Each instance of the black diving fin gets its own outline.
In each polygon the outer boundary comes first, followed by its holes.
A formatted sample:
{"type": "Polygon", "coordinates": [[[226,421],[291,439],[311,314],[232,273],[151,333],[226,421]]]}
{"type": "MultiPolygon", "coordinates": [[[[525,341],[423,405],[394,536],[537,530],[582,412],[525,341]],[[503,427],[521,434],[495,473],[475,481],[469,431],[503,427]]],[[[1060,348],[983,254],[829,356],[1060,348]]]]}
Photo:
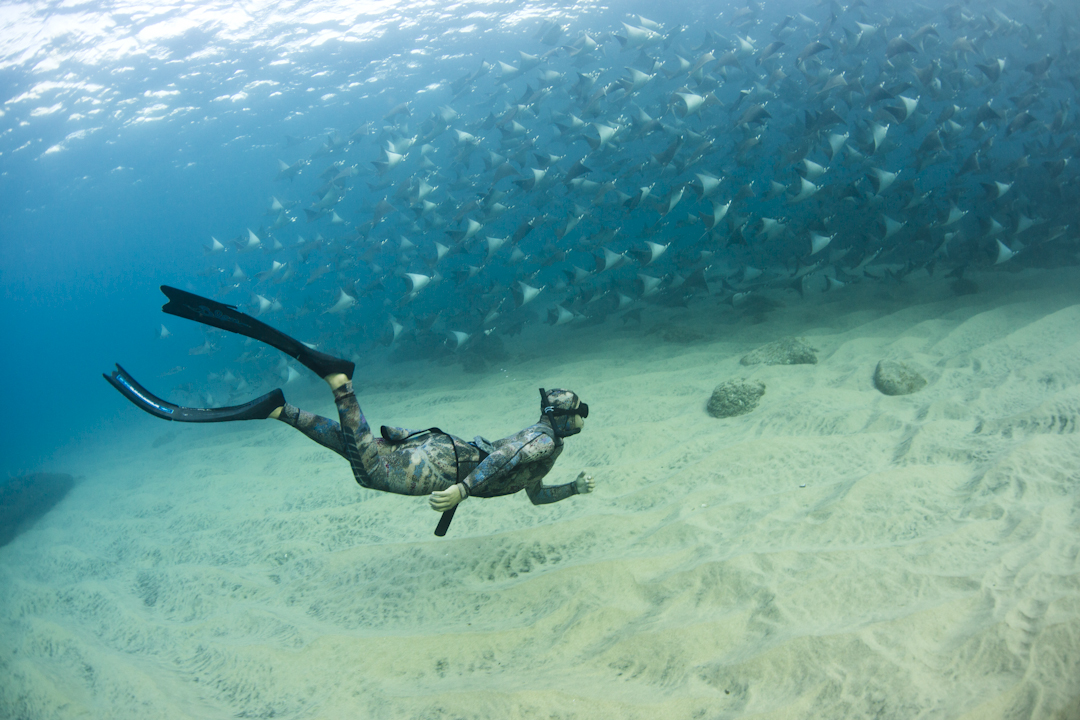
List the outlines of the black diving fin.
{"type": "Polygon", "coordinates": [[[276,389],[244,405],[218,408],[189,408],[176,405],[155,396],[144,388],[125,370],[118,363],[111,375],[102,374],[104,378],[135,405],[146,412],[160,418],[173,421],[201,423],[259,419],[267,419],[273,410],[286,404],[282,389],[276,389]]]}
{"type": "Polygon", "coordinates": [[[160,289],[170,300],[161,308],[164,312],[258,340],[294,358],[322,378],[332,374],[342,373],[351,379],[354,371],[354,363],[318,351],[274,328],[240,311],[234,306],[228,305],[169,286],[161,285],[160,289]]]}

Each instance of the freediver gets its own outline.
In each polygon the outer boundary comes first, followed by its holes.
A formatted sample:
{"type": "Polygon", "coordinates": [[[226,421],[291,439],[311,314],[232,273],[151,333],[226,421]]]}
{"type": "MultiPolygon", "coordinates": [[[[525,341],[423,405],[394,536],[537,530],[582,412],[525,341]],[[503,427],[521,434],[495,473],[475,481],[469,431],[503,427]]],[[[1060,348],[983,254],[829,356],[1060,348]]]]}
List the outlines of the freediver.
{"type": "Polygon", "coordinates": [[[352,362],[321,353],[231,306],[168,286],[160,286],[170,301],[161,308],[168,313],[259,340],[291,356],[325,380],[333,392],[341,423],[302,410],[286,402],[280,387],[244,405],[209,409],[180,407],[152,395],[118,364],[112,374],[102,376],[139,408],[160,418],[184,422],[216,422],[272,418],[284,422],[348,460],[357,483],[366,488],[405,495],[428,495],[431,508],[443,514],[435,534],[442,536],[446,531],[458,504],[468,497],[495,497],[525,490],[533,504],[547,504],[594,490],[594,479],[584,471],[571,483],[546,487],[542,482],[563,450],[563,438],[579,433],[590,409],[575,393],[564,389],[541,390],[541,416],[537,422],[510,436],[492,443],[478,436],[471,443],[436,428],[414,431],[382,425],[380,438],[375,438],[358,404],[351,381],[354,370],[352,362]]]}

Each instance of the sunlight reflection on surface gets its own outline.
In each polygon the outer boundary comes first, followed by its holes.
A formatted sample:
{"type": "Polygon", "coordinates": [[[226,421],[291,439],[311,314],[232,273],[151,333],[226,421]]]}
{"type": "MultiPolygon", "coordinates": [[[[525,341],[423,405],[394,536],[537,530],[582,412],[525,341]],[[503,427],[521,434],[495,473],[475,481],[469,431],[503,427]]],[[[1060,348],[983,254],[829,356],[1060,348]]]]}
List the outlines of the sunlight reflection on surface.
{"type": "MultiPolygon", "coordinates": [[[[523,3],[500,0],[447,4],[433,0],[316,0],[312,2],[153,2],[30,2],[0,7],[0,69],[22,77],[8,84],[10,97],[0,98],[0,126],[21,127],[65,112],[69,126],[94,123],[57,133],[46,151],[53,155],[102,127],[99,121],[72,107],[84,103],[100,106],[116,124],[114,129],[185,115],[189,109],[212,101],[231,102],[238,112],[250,98],[281,97],[306,92],[309,80],[324,71],[333,77],[318,96],[321,103],[343,99],[338,94],[360,84],[400,85],[422,71],[412,57],[461,58],[477,52],[476,38],[556,15],[570,20],[588,12],[590,4],[575,3],[569,11],[551,3],[523,3]],[[339,56],[348,47],[348,62],[339,56]]],[[[419,77],[415,88],[392,91],[421,93],[439,84],[419,77]]],[[[297,104],[311,99],[295,95],[297,104]]]]}

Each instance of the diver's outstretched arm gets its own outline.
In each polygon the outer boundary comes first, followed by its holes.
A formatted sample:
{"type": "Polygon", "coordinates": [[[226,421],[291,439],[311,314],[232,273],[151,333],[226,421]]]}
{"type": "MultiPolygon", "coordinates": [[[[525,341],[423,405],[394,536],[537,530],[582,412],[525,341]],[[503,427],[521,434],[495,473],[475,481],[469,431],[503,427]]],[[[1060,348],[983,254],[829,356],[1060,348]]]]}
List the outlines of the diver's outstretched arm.
{"type": "Polygon", "coordinates": [[[540,482],[526,487],[526,491],[533,505],[547,504],[557,502],[573,495],[590,493],[594,490],[595,486],[592,476],[582,471],[574,482],[553,486],[545,486],[540,482]]]}

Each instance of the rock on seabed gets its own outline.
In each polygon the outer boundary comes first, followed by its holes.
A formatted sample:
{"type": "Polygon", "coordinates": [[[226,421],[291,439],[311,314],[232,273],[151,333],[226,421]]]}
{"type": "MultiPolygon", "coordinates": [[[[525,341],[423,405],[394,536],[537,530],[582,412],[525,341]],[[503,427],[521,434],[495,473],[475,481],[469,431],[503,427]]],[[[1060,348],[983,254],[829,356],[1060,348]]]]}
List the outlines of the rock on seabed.
{"type": "Polygon", "coordinates": [[[712,416],[718,418],[733,417],[746,414],[755,409],[765,392],[766,386],[762,381],[755,381],[735,380],[722,383],[715,388],[707,404],[707,412],[712,416]]]}
{"type": "Polygon", "coordinates": [[[899,361],[884,360],[878,362],[873,378],[874,385],[881,393],[892,396],[913,394],[927,385],[927,380],[913,368],[899,361]]]}

